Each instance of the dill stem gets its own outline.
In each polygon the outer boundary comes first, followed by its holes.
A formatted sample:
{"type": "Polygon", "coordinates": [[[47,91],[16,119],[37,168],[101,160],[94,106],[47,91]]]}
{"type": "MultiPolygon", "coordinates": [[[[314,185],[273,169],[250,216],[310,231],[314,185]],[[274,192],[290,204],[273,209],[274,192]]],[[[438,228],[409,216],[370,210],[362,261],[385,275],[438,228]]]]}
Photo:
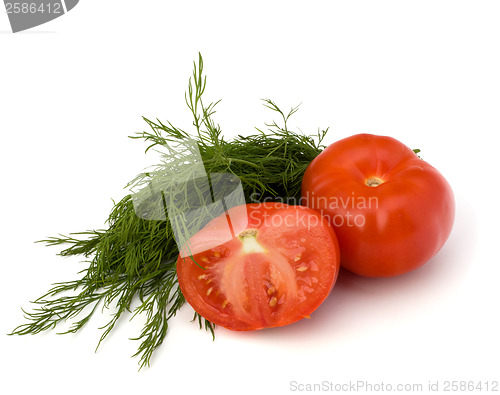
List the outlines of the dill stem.
{"type": "Polygon", "coordinates": [[[242,159],[234,158],[227,158],[228,160],[228,165],[231,165],[232,162],[239,163],[254,167],[254,168],[259,169],[261,168],[261,166],[256,164],[242,159]]]}

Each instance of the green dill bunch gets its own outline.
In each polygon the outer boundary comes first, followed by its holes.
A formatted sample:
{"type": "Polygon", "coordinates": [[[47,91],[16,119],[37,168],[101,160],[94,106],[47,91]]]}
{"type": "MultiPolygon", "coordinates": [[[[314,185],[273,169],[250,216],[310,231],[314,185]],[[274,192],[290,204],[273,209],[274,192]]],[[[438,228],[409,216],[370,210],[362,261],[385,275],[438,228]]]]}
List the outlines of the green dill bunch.
{"type": "MultiPolygon", "coordinates": [[[[102,309],[117,306],[110,320],[104,327],[98,345],[103,341],[124,313],[145,315],[146,321],[140,334],[134,339],[139,341],[138,352],[133,356],[140,356],[140,368],[149,365],[153,353],[162,343],[166,335],[169,321],[185,302],[177,282],[176,263],[179,252],[172,226],[172,217],[161,211],[161,205],[154,205],[155,209],[160,208],[156,219],[146,219],[137,214],[133,194],[129,194],[114,205],[106,223],[108,229],[87,231],[53,237],[40,241],[50,246],[65,245],[60,256],[82,256],[88,264],[79,279],[57,283],[45,294],[33,302],[35,308],[30,312],[24,311],[27,322],[15,328],[11,334],[34,334],[51,329],[67,321],[72,322],[70,328],[62,333],[73,333],[84,327],[101,304],[102,309]]],[[[205,105],[202,99],[206,86],[206,78],[203,74],[203,60],[200,54],[184,99],[193,116],[194,136],[168,122],[146,120],[149,130],[130,137],[144,140],[148,145],[145,152],[154,147],[165,152],[164,161],[149,172],[140,173],[125,187],[135,189],[147,186],[155,174],[163,174],[180,163],[177,148],[193,140],[204,174],[229,173],[240,179],[246,202],[256,202],[272,199],[291,199],[290,203],[298,202],[302,177],[308,165],[325,148],[320,144],[328,130],[320,131],[313,137],[290,131],[287,126],[288,119],[299,107],[293,108],[285,115],[272,100],[264,99],[264,105],[280,115],[282,126],[273,121],[265,132],[259,129],[253,134],[224,140],[220,126],[214,122],[213,115],[218,102],[205,105]]],[[[176,177],[163,177],[160,190],[177,190],[176,177]]],[[[214,333],[214,325],[195,313],[200,326],[214,333]]],[[[180,188],[176,193],[188,195],[187,189],[180,188]]]]}
{"type": "MultiPolygon", "coordinates": [[[[220,173],[230,173],[236,176],[241,180],[248,203],[261,201],[265,199],[280,198],[295,198],[298,202],[302,177],[308,165],[324,148],[320,143],[327,131],[318,132],[317,138],[289,131],[286,127],[286,121],[296,108],[285,116],[277,106],[270,100],[266,99],[265,103],[271,108],[280,113],[285,121],[284,127],[280,127],[275,123],[271,124],[269,129],[265,132],[257,129],[257,133],[246,136],[239,135],[230,140],[225,140],[217,130],[210,130],[211,125],[207,122],[207,130],[201,130],[197,140],[199,151],[207,174],[220,173]]],[[[160,122],[155,122],[145,119],[155,133],[141,133],[140,137],[164,146],[175,136],[173,128],[160,122]]],[[[186,133],[179,141],[183,138],[190,138],[186,133]]],[[[159,166],[158,173],[163,170],[159,166]]]]}

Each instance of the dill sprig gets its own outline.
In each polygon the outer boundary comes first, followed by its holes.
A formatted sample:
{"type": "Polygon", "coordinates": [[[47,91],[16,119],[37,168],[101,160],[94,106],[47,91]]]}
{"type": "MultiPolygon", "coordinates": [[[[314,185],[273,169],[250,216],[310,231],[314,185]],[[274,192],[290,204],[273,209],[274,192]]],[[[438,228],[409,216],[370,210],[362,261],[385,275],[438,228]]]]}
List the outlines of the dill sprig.
{"type": "MultiPolygon", "coordinates": [[[[65,246],[59,256],[83,256],[88,264],[80,279],[57,283],[45,294],[33,302],[34,306],[31,312],[23,311],[28,322],[16,327],[11,334],[34,334],[51,329],[66,321],[71,321],[71,326],[64,333],[73,333],[85,326],[99,306],[103,309],[115,308],[108,323],[103,326],[97,349],[124,313],[145,315],[146,321],[140,334],[134,340],[140,341],[137,353],[140,368],[150,364],[153,352],[162,344],[167,332],[169,319],[174,317],[185,301],[177,282],[176,263],[179,252],[170,219],[146,219],[136,214],[132,193],[115,204],[106,222],[107,228],[51,237],[40,241],[49,246],[65,246]]],[[[148,145],[146,152],[153,148],[160,148],[165,152],[164,161],[149,172],[141,173],[125,187],[133,189],[146,185],[154,174],[170,169],[177,156],[177,148],[189,140],[195,140],[206,174],[229,173],[240,178],[247,203],[277,198],[299,199],[302,177],[308,165],[324,148],[321,143],[328,129],[320,131],[313,137],[290,131],[286,122],[298,110],[296,106],[285,114],[272,100],[264,99],[264,105],[280,115],[282,126],[275,122],[266,125],[268,130],[257,129],[254,134],[225,140],[220,127],[213,119],[217,102],[205,104],[202,98],[206,87],[206,78],[203,74],[203,58],[199,55],[198,63],[194,62],[194,70],[185,95],[186,104],[193,115],[194,135],[165,122],[144,118],[149,127],[148,131],[141,132],[131,138],[144,140],[148,145]]],[[[214,336],[214,325],[195,313],[194,319],[214,336]]],[[[168,190],[174,181],[166,178],[161,190],[168,190]]],[[[188,193],[181,189],[179,194],[188,193]]]]}

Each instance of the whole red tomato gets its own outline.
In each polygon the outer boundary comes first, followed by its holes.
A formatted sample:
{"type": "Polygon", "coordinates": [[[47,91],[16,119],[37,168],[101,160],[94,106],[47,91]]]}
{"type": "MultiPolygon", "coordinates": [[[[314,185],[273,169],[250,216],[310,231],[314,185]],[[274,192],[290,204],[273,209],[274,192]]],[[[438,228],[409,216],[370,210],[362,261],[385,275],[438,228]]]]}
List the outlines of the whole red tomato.
{"type": "Polygon", "coordinates": [[[338,238],[341,255],[341,266],[360,275],[374,277],[387,277],[399,275],[420,267],[439,251],[449,236],[453,225],[455,205],[452,189],[446,180],[434,167],[422,160],[409,148],[394,138],[367,134],[358,134],[332,144],[314,159],[306,171],[302,183],[302,197],[305,204],[323,213],[334,228],[338,238]]]}
{"type": "Polygon", "coordinates": [[[234,206],[224,214],[211,221],[199,232],[190,239],[189,248],[193,255],[184,257],[180,255],[177,262],[177,273],[180,288],[187,302],[203,317],[216,324],[232,330],[252,330],[287,325],[310,315],[328,296],[336,280],[339,269],[339,247],[333,230],[326,220],[316,211],[302,206],[291,206],[281,203],[268,203],[234,206]]]}

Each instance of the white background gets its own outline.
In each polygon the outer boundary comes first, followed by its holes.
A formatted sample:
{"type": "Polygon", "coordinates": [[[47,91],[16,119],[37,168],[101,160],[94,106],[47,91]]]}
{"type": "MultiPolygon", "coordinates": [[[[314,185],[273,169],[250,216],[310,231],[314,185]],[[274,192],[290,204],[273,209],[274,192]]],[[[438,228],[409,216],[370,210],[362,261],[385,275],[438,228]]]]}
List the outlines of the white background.
{"type": "Polygon", "coordinates": [[[375,384],[412,384],[451,380],[500,380],[500,361],[498,215],[498,136],[500,129],[500,1],[274,1],[270,2],[82,0],[69,14],[23,33],[11,34],[6,14],[0,12],[0,60],[1,278],[0,367],[1,385],[12,393],[31,392],[59,394],[120,393],[288,394],[298,384],[329,382],[341,384],[360,380],[375,384]],[[37,336],[14,337],[5,335],[23,321],[21,307],[30,308],[29,302],[44,293],[53,282],[75,279],[85,266],[77,258],[65,259],[56,256],[57,250],[33,242],[48,236],[103,227],[113,202],[128,193],[122,187],[152,161],[144,152],[146,144],[126,137],[147,128],[141,117],[166,119],[187,130],[192,124],[183,97],[198,51],[203,54],[208,78],[207,99],[222,100],[216,117],[227,137],[248,133],[274,118],[261,104],[260,98],[271,98],[284,108],[303,103],[290,124],[308,134],[330,125],[327,143],[360,132],[389,135],[422,152],[422,157],[440,170],[454,188],[457,206],[455,227],[448,242],[435,258],[413,273],[391,279],[366,279],[343,273],[328,300],[307,320],[282,328],[250,333],[233,333],[218,327],[215,341],[190,321],[193,311],[187,304],[171,322],[167,338],[152,360],[152,367],[138,372],[137,359],[130,359],[138,344],[127,338],[139,335],[142,321],[123,319],[96,354],[99,328],[110,316],[98,314],[79,335],[56,336],[55,331],[37,336]]]}

